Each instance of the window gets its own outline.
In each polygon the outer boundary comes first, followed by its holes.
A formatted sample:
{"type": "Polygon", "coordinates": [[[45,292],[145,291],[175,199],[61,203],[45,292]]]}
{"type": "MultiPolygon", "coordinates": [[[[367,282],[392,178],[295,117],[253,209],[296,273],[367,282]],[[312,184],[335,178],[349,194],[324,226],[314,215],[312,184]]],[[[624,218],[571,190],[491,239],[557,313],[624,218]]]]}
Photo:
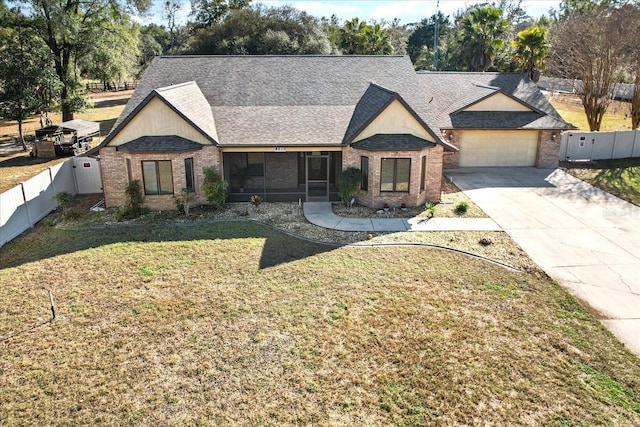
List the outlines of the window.
{"type": "Polygon", "coordinates": [[[421,163],[421,175],[420,188],[420,192],[424,192],[425,190],[426,170],[426,156],[422,156],[421,163]]]}
{"type": "Polygon", "coordinates": [[[130,159],[126,159],[126,164],[127,170],[128,180],[129,184],[133,179],[132,171],[131,160],[130,159]]]}
{"type": "Polygon", "coordinates": [[[264,153],[247,153],[247,157],[246,161],[247,167],[247,172],[248,176],[264,176],[264,153]]]}
{"type": "Polygon", "coordinates": [[[362,156],[361,159],[361,189],[367,192],[368,188],[369,166],[369,161],[368,157],[362,156]]]}
{"type": "Polygon", "coordinates": [[[146,195],[150,195],[173,194],[173,181],[171,161],[142,161],[144,188],[146,195]]]}
{"type": "Polygon", "coordinates": [[[190,192],[195,192],[195,180],[194,175],[193,158],[187,158],[184,160],[185,168],[185,188],[190,192]]]}
{"type": "Polygon", "coordinates": [[[380,177],[381,181],[380,188],[380,192],[409,192],[410,172],[411,159],[397,158],[383,158],[381,161],[381,170],[380,177]]]}

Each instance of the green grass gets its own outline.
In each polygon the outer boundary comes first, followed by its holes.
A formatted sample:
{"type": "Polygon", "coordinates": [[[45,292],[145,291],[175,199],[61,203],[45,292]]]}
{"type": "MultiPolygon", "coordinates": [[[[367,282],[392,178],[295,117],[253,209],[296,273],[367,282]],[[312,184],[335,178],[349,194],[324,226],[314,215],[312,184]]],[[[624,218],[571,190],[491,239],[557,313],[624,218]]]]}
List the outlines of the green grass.
{"type": "Polygon", "coordinates": [[[422,247],[333,247],[305,242],[253,222],[229,222],[176,226],[150,224],[81,230],[40,226],[3,247],[0,259],[0,425],[469,425],[639,425],[640,361],[556,284],[543,275],[514,272],[464,255],[422,247]],[[58,316],[51,324],[47,288],[53,291],[58,316]]]}
{"type": "MultiPolygon", "coordinates": [[[[591,131],[582,105],[578,97],[568,96],[557,96],[549,101],[565,121],[572,124],[582,131],[586,132],[591,131]]],[[[600,131],[625,130],[631,129],[630,108],[628,102],[612,101],[603,118],[600,131]]]]}
{"type": "Polygon", "coordinates": [[[588,165],[572,164],[566,164],[567,171],[578,178],[636,205],[640,207],[640,159],[623,159],[619,160],[598,161],[588,165]]]}

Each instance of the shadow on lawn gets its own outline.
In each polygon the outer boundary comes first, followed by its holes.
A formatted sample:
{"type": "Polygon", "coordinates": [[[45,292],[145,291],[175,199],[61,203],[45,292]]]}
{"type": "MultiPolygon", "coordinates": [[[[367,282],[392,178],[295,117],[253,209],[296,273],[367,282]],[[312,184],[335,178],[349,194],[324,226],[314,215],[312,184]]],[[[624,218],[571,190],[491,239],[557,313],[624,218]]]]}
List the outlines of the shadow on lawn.
{"type": "MultiPolygon", "coordinates": [[[[111,244],[129,242],[168,242],[214,240],[227,240],[252,238],[265,239],[258,268],[263,269],[299,260],[333,250],[337,246],[312,242],[286,234],[259,223],[237,221],[226,221],[194,224],[162,225],[116,225],[97,228],[75,229],[53,228],[40,225],[13,241],[6,244],[2,249],[3,255],[0,259],[0,269],[7,268],[92,248],[97,248],[111,244]]],[[[99,264],[100,259],[94,261],[99,264]]]]}

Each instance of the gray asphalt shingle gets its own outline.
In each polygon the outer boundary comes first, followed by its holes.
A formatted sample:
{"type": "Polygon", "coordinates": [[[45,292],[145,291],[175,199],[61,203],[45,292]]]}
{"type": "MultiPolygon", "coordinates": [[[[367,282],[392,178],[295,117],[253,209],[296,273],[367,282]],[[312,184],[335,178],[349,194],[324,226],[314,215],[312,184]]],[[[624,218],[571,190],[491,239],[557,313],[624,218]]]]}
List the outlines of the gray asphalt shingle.
{"type": "Polygon", "coordinates": [[[493,129],[569,129],[573,127],[564,121],[547,100],[537,86],[522,73],[504,73],[444,72],[418,72],[418,76],[425,90],[432,101],[430,106],[435,114],[436,125],[442,128],[493,129]],[[463,112],[458,110],[499,92],[516,99],[531,107],[537,112],[463,112]]]}
{"type": "Polygon", "coordinates": [[[116,147],[117,150],[126,152],[135,153],[162,152],[179,152],[199,150],[202,149],[202,145],[193,141],[174,135],[163,135],[159,136],[144,136],[120,145],[116,147]]]}
{"type": "MultiPolygon", "coordinates": [[[[117,127],[152,90],[192,81],[197,84],[212,112],[219,145],[280,144],[284,145],[341,144],[358,103],[372,82],[397,93],[431,130],[438,142],[445,144],[432,118],[428,102],[422,94],[422,88],[409,58],[400,56],[346,56],[168,56],[156,58],[147,70],[116,124],[117,127]]],[[[187,108],[189,114],[199,114],[192,108],[187,108]]]]}
{"type": "Polygon", "coordinates": [[[410,151],[417,151],[428,147],[432,147],[436,144],[426,140],[410,134],[377,134],[356,142],[351,145],[354,147],[360,149],[371,151],[383,151],[387,150],[410,151]]]}

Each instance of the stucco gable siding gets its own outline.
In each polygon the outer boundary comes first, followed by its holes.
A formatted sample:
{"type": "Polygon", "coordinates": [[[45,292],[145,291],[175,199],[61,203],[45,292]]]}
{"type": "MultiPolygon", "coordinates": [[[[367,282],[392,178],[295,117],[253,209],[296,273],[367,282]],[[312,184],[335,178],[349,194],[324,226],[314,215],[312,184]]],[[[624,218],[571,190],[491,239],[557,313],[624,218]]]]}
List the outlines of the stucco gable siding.
{"type": "Polygon", "coordinates": [[[190,124],[187,122],[158,98],[153,98],[115,135],[108,144],[110,146],[117,146],[144,136],[176,135],[199,143],[205,145],[211,145],[210,141],[190,124]]]}
{"type": "Polygon", "coordinates": [[[528,112],[534,111],[522,103],[515,100],[501,93],[497,93],[472,105],[464,109],[463,111],[505,111],[528,112]]]}
{"type": "Polygon", "coordinates": [[[389,104],[377,117],[356,136],[352,141],[356,142],[377,134],[410,134],[421,138],[431,142],[436,142],[433,137],[424,127],[404,106],[400,101],[396,99],[389,104]]]}

